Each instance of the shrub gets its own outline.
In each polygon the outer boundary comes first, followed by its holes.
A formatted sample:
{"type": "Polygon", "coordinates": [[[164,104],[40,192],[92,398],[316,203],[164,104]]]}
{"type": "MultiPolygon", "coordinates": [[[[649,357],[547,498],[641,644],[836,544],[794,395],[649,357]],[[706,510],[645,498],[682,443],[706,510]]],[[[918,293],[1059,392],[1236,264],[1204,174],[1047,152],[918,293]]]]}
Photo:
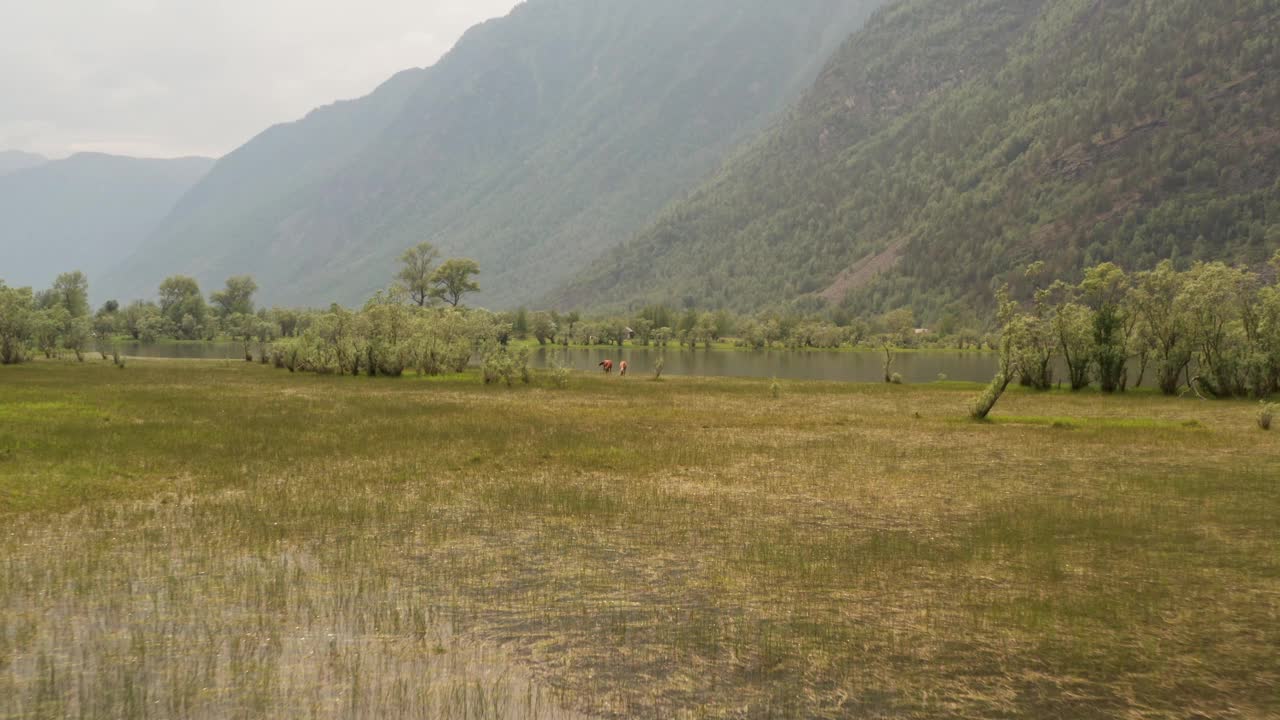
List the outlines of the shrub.
{"type": "Polygon", "coordinates": [[[893,384],[899,385],[903,384],[903,377],[900,373],[894,372],[890,378],[890,382],[893,384]]]}
{"type": "Polygon", "coordinates": [[[571,369],[565,364],[563,353],[556,351],[552,351],[549,357],[549,364],[552,382],[555,387],[559,389],[566,389],[569,385],[571,374],[571,369]]]}
{"type": "Polygon", "coordinates": [[[781,387],[776,378],[773,378],[771,383],[770,390],[771,397],[775,400],[780,399],[781,393],[781,387]]]}
{"type": "Polygon", "coordinates": [[[556,388],[563,389],[568,389],[571,373],[570,369],[561,365],[552,369],[552,381],[556,388]]]}
{"type": "Polygon", "coordinates": [[[1256,420],[1259,428],[1265,431],[1270,431],[1274,417],[1280,410],[1280,404],[1263,402],[1260,407],[1256,420]]]}
{"type": "Polygon", "coordinates": [[[518,371],[516,364],[506,348],[500,348],[487,354],[482,365],[482,373],[485,384],[493,384],[504,381],[507,386],[511,386],[513,378],[518,371]]]}
{"type": "Polygon", "coordinates": [[[663,372],[665,363],[663,357],[659,357],[654,366],[654,380],[660,380],[663,372]]]}
{"type": "Polygon", "coordinates": [[[524,384],[530,384],[532,379],[532,374],[529,366],[529,362],[531,351],[526,347],[522,347],[511,353],[513,369],[513,374],[519,373],[521,380],[524,384]]]}

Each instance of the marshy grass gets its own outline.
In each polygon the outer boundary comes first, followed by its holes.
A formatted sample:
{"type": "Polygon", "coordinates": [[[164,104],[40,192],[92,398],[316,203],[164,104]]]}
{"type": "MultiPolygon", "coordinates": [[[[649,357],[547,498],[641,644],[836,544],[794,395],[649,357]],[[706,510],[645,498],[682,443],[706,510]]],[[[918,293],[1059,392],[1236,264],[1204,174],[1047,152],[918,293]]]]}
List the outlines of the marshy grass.
{"type": "Polygon", "coordinates": [[[440,717],[445,718],[678,717],[1270,717],[1280,711],[1280,448],[1273,433],[1243,432],[1258,410],[1252,403],[1009,391],[987,424],[965,420],[974,387],[953,383],[915,386],[791,383],[773,402],[770,380],[667,378],[663,384],[579,374],[563,389],[549,375],[513,385],[485,385],[479,376],[379,379],[292,374],[246,363],[136,361],[128,369],[41,362],[0,372],[0,717],[440,717]]]}

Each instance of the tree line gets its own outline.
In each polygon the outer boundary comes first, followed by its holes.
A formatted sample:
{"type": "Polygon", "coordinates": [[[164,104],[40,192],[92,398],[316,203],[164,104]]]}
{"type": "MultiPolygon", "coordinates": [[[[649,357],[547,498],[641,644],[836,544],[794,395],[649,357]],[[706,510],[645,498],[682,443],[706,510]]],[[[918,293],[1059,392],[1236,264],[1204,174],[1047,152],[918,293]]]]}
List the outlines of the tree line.
{"type": "Polygon", "coordinates": [[[1268,397],[1280,390],[1280,252],[1262,273],[1213,261],[1179,269],[1169,260],[1146,272],[1128,273],[1111,262],[1091,267],[1080,282],[1049,281],[1043,262],[1028,267],[1021,280],[1032,299],[1018,302],[1007,285],[997,295],[996,325],[984,330],[976,319],[931,330],[919,328],[909,307],[869,319],[852,317],[837,310],[811,316],[774,312],[749,315],[652,305],[631,314],[586,318],[580,312],[519,311],[500,313],[464,308],[461,300],[478,290],[478,265],[466,259],[436,263],[440,253],[425,242],[405,252],[392,286],[375,294],[362,308],[294,309],[255,307],[256,281],[237,275],[206,299],[194,278],[174,275],[159,285],[157,302],[107,303],[91,314],[87,278],[79,271],[60,275],[49,290],[0,286],[0,362],[12,365],[41,353],[50,358],[69,352],[82,360],[91,343],[106,357],[117,335],[141,340],[233,338],[242,344],[245,358],[297,371],[398,376],[411,369],[428,375],[461,371],[479,356],[489,381],[528,376],[528,347],[511,347],[511,340],[534,339],[539,345],[617,345],[708,347],[720,342],[747,349],[869,347],[884,351],[885,381],[893,381],[894,352],[907,347],[988,348],[999,352],[1001,371],[973,414],[984,418],[1011,382],[1042,390],[1062,385],[1078,391],[1095,384],[1102,392],[1120,392],[1149,383],[1167,395],[1194,393],[1203,397],[1268,397]]]}
{"type": "Polygon", "coordinates": [[[1278,252],[1269,264],[1269,276],[1219,262],[1197,263],[1180,272],[1170,260],[1159,263],[1154,270],[1130,274],[1111,262],[1089,268],[1080,284],[1039,282],[1045,268],[1040,262],[1029,266],[1024,276],[1039,285],[1030,304],[1013,301],[1007,286],[998,293],[1000,372],[972,410],[975,417],[985,418],[1008,386],[1015,381],[1035,389],[1048,389],[1063,381],[1075,392],[1095,384],[1104,393],[1126,392],[1133,369],[1135,387],[1149,381],[1165,395],[1193,393],[1204,398],[1251,397],[1262,400],[1280,391],[1280,256],[1278,252]],[[1060,360],[1066,371],[1066,378],[1054,377],[1060,360]]]}
{"type": "MultiPolygon", "coordinates": [[[[60,274],[49,290],[9,287],[0,279],[0,364],[17,364],[40,354],[52,358],[68,352],[81,360],[92,346],[106,356],[119,336],[146,343],[167,339],[196,341],[229,338],[242,342],[249,357],[252,342],[262,346],[277,339],[296,336],[305,329],[317,313],[308,309],[258,308],[253,299],[259,288],[253,277],[244,275],[229,278],[222,289],[205,296],[195,278],[179,275],[168,277],[157,288],[157,300],[137,300],[125,306],[111,299],[94,312],[90,311],[88,278],[80,271],[60,274]]],[[[420,308],[436,301],[457,309],[465,296],[480,289],[473,278],[480,273],[477,263],[466,258],[452,259],[435,266],[439,253],[426,242],[405,252],[391,295],[411,298],[420,308]]]]}

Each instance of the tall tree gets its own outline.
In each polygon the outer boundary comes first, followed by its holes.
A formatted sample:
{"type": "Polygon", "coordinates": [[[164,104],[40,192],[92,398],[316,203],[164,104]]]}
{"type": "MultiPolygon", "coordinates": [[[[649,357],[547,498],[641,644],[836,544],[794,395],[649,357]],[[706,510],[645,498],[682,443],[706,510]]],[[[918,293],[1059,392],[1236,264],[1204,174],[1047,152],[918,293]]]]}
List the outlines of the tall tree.
{"type": "Polygon", "coordinates": [[[1175,395],[1180,385],[1182,376],[1191,361],[1193,353],[1192,336],[1192,321],[1182,300],[1184,276],[1176,271],[1172,262],[1166,259],[1153,270],[1139,274],[1130,293],[1130,302],[1141,323],[1140,328],[1150,344],[1154,355],[1155,372],[1158,386],[1165,395],[1175,395]]]}
{"type": "Polygon", "coordinates": [[[1132,323],[1131,314],[1123,304],[1129,293],[1130,282],[1123,270],[1111,263],[1104,263],[1087,270],[1081,286],[1086,299],[1094,309],[1093,332],[1094,360],[1099,383],[1103,391],[1108,393],[1125,390],[1127,376],[1126,365],[1129,353],[1128,346],[1132,323]]]}
{"type": "Polygon", "coordinates": [[[88,281],[84,273],[77,271],[61,274],[56,278],[52,290],[57,303],[66,309],[72,318],[86,317],[91,312],[88,297],[88,281]]]}
{"type": "Polygon", "coordinates": [[[238,313],[244,315],[252,315],[254,311],[253,295],[259,287],[251,276],[233,276],[227,280],[225,290],[213,293],[210,297],[211,304],[215,306],[215,312],[222,318],[227,318],[238,313]]]}
{"type": "Polygon", "coordinates": [[[401,257],[402,266],[396,278],[409,294],[411,300],[421,307],[425,306],[433,297],[433,275],[435,271],[435,263],[439,257],[439,252],[431,243],[423,242],[404,252],[401,257]]]}
{"type": "MultiPolygon", "coordinates": [[[[162,282],[159,288],[160,306],[160,313],[175,328],[181,333],[184,339],[198,339],[200,329],[206,321],[207,306],[196,279],[185,276],[171,276],[162,282]],[[193,320],[189,328],[184,326],[184,320],[189,317],[193,320]]],[[[131,306],[131,310],[137,311],[139,309],[131,306]]]]}
{"type": "Polygon", "coordinates": [[[472,259],[451,259],[442,264],[432,275],[432,296],[441,299],[456,308],[465,294],[479,291],[479,286],[472,278],[480,273],[478,264],[472,259]]]}

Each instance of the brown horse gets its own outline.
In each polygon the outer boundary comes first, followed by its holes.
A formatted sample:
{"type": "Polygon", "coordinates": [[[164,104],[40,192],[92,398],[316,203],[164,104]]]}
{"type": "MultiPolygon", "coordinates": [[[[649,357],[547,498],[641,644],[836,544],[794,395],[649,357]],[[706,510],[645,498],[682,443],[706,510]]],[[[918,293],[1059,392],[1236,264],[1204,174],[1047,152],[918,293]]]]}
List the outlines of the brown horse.
{"type": "Polygon", "coordinates": [[[625,376],[629,367],[627,361],[620,361],[620,376],[625,376]]]}
{"type": "Polygon", "coordinates": [[[606,375],[611,373],[614,365],[612,360],[607,359],[602,361],[598,364],[598,367],[601,367],[606,375]]]}

